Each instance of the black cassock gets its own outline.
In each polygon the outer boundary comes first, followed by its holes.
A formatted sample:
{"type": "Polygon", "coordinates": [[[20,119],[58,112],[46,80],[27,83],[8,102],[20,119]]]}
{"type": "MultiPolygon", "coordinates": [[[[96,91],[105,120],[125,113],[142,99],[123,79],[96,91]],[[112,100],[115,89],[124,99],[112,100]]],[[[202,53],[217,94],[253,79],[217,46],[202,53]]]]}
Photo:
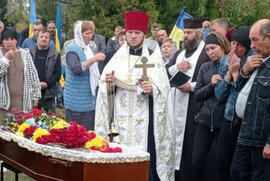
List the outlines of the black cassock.
{"type": "Polygon", "coordinates": [[[149,96],[149,119],[148,136],[148,143],[147,152],[150,153],[150,159],[149,176],[149,181],[159,181],[159,178],[156,169],[156,153],[155,146],[154,133],[153,116],[153,97],[151,96],[149,96]]]}

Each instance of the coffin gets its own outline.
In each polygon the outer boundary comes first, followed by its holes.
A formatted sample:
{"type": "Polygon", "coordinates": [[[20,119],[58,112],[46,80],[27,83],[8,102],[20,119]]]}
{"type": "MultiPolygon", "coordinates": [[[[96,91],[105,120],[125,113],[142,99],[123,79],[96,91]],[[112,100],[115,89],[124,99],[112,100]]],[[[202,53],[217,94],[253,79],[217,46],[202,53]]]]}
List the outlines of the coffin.
{"type": "Polygon", "coordinates": [[[12,133],[0,130],[0,159],[34,179],[40,181],[47,180],[58,181],[62,180],[79,181],[123,181],[148,181],[149,163],[149,153],[114,143],[110,143],[111,147],[117,146],[122,148],[123,152],[119,153],[84,152],[83,150],[76,150],[68,149],[46,145],[42,145],[21,137],[16,136],[12,133]]]}

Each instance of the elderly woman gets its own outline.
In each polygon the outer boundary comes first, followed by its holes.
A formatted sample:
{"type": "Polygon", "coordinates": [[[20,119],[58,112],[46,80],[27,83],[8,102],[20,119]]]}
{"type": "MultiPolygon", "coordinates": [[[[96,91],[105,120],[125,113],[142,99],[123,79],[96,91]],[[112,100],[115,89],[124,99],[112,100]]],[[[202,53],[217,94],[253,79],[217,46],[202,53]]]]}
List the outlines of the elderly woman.
{"type": "Polygon", "coordinates": [[[177,50],[177,48],[176,43],[170,38],[168,38],[164,40],[162,44],[162,55],[164,62],[165,66],[166,65],[169,63],[170,63],[174,56],[177,50]]]}
{"type": "Polygon", "coordinates": [[[197,118],[197,124],[194,137],[193,144],[193,148],[192,163],[194,180],[204,180],[204,171],[206,159],[209,151],[214,140],[217,141],[221,125],[224,120],[225,101],[219,101],[216,97],[214,91],[218,81],[222,79],[218,73],[219,61],[224,55],[229,53],[230,49],[230,44],[226,38],[222,35],[217,32],[207,35],[205,42],[205,49],[207,54],[211,59],[212,61],[203,64],[200,69],[197,79],[197,83],[194,91],[195,93],[195,97],[197,101],[202,101],[203,103],[200,110],[199,115],[197,118]]]}
{"type": "Polygon", "coordinates": [[[98,85],[99,81],[100,75],[98,68],[98,61],[104,61],[105,57],[104,53],[97,53],[95,56],[93,47],[89,44],[93,36],[93,27],[88,21],[82,21],[77,23],[74,30],[74,34],[75,42],[70,43],[67,47],[66,52],[66,80],[64,92],[64,97],[66,112],[66,121],[74,121],[81,125],[85,126],[87,130],[93,130],[94,128],[96,97],[96,89],[98,85]]]}
{"type": "Polygon", "coordinates": [[[0,48],[0,123],[2,120],[2,116],[14,108],[18,110],[22,110],[26,112],[31,111],[32,107],[37,107],[38,103],[38,100],[41,96],[41,87],[37,72],[35,66],[33,62],[30,54],[28,50],[22,49],[17,47],[17,32],[13,29],[5,29],[2,33],[1,39],[3,43],[4,47],[0,48]]]}

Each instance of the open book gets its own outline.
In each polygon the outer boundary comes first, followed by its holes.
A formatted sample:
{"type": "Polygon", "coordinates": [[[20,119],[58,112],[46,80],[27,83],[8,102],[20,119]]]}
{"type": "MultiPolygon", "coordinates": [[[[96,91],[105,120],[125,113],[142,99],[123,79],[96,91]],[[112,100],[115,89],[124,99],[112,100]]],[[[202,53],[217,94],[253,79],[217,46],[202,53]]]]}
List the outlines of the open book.
{"type": "Polygon", "coordinates": [[[170,82],[171,87],[177,87],[182,85],[186,83],[191,77],[187,75],[180,71],[178,71],[171,77],[170,82]]]}

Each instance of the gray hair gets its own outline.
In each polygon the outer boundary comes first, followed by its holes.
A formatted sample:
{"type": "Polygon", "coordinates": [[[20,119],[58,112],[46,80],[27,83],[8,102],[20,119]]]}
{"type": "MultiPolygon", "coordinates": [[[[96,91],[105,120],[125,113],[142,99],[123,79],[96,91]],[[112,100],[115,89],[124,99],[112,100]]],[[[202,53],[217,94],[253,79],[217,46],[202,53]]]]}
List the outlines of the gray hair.
{"type": "Polygon", "coordinates": [[[198,39],[202,39],[203,37],[203,28],[198,28],[194,30],[196,31],[195,32],[197,36],[198,37],[200,38],[198,39]]]}
{"type": "Polygon", "coordinates": [[[270,21],[267,22],[260,27],[260,33],[262,36],[264,40],[269,32],[270,34],[270,21]]]}
{"type": "Polygon", "coordinates": [[[42,17],[40,15],[36,15],[36,19],[38,19],[42,20],[42,17]]]}
{"type": "Polygon", "coordinates": [[[151,29],[158,28],[160,28],[161,27],[159,23],[153,23],[151,27],[151,29]]]}
{"type": "Polygon", "coordinates": [[[228,22],[223,18],[217,18],[219,19],[215,19],[211,21],[211,26],[217,23],[220,27],[226,28],[227,31],[228,27],[228,22]]]}
{"type": "Polygon", "coordinates": [[[123,27],[119,25],[117,25],[116,28],[119,29],[123,29],[123,27]]]}

